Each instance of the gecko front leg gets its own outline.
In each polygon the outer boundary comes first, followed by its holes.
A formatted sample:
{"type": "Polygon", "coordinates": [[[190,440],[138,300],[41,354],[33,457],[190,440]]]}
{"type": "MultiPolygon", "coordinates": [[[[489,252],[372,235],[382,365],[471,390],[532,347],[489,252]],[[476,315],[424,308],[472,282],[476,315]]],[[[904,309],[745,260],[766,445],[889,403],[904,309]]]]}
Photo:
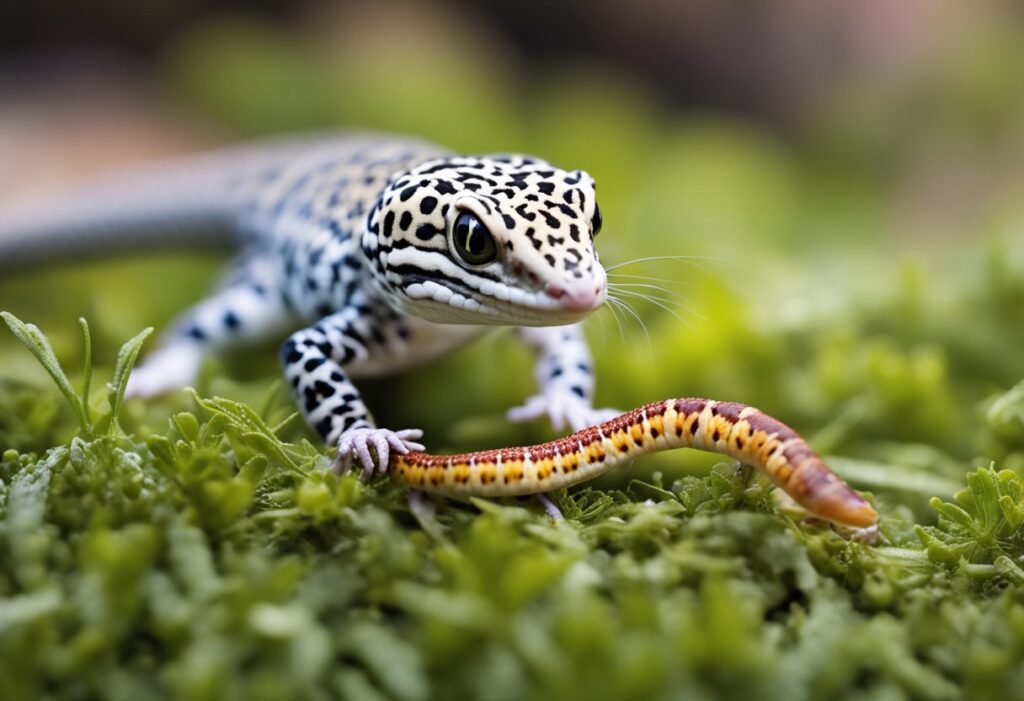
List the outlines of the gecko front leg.
{"type": "Polygon", "coordinates": [[[338,445],[338,453],[334,468],[339,472],[349,469],[354,462],[360,465],[366,478],[376,470],[386,472],[391,452],[404,454],[412,450],[423,450],[424,446],[417,442],[423,432],[416,429],[394,431],[377,427],[360,394],[345,371],[344,366],[367,358],[369,351],[364,340],[369,337],[369,331],[362,327],[379,321],[365,318],[353,307],[326,317],[315,324],[292,335],[282,348],[281,357],[285,373],[297,402],[308,423],[316,429],[326,443],[338,445]]]}
{"type": "Polygon", "coordinates": [[[260,342],[274,338],[294,323],[294,316],[276,291],[277,283],[273,262],[266,259],[254,259],[230,273],[227,283],[212,296],[193,307],[179,317],[163,337],[159,347],[147,356],[130,376],[126,392],[128,397],[149,397],[188,386],[195,381],[203,358],[208,354],[230,346],[260,342]]]}
{"type": "Polygon", "coordinates": [[[545,415],[549,417],[555,430],[560,431],[567,426],[574,431],[606,420],[620,413],[612,409],[595,409],[591,403],[595,384],[591,357],[584,338],[581,323],[557,327],[525,327],[517,330],[520,339],[535,352],[537,359],[535,371],[539,392],[527,399],[523,405],[510,409],[506,416],[513,421],[528,421],[545,415]]]}

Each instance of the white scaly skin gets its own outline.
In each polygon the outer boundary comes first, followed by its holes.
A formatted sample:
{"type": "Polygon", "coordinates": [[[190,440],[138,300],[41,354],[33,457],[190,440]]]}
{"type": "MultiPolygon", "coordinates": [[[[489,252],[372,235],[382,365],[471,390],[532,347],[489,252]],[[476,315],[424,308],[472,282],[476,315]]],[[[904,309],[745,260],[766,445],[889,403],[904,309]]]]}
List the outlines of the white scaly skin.
{"type": "Polygon", "coordinates": [[[579,322],[605,301],[606,277],[592,242],[600,221],[592,178],[583,171],[562,171],[539,159],[518,156],[460,157],[418,142],[369,135],[287,141],[204,156],[150,169],[68,195],[61,206],[35,204],[0,214],[0,272],[51,258],[160,245],[234,244],[241,252],[216,293],[181,316],[129,380],[130,396],[149,396],[191,384],[205,355],[228,346],[261,341],[303,325],[281,348],[284,371],[304,416],[328,443],[337,444],[339,468],[358,463],[366,474],[386,469],[390,453],[420,449],[421,431],[377,428],[351,378],[391,373],[444,353],[493,326],[521,326],[520,337],[536,352],[539,393],[508,413],[514,421],[548,415],[556,429],[579,429],[610,416],[592,407],[593,371],[579,322]]]}

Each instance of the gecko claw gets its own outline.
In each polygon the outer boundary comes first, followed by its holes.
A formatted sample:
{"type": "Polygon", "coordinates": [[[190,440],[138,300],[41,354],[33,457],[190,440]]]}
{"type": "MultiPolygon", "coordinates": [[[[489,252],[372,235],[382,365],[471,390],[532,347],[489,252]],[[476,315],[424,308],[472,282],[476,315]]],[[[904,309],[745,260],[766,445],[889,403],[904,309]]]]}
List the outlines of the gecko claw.
{"type": "Polygon", "coordinates": [[[338,443],[338,453],[332,468],[338,474],[350,471],[356,462],[360,465],[363,479],[370,479],[375,471],[383,474],[387,472],[392,453],[405,454],[411,451],[421,451],[425,447],[416,441],[424,435],[420,429],[409,429],[394,431],[387,429],[355,428],[344,433],[338,443]]]}

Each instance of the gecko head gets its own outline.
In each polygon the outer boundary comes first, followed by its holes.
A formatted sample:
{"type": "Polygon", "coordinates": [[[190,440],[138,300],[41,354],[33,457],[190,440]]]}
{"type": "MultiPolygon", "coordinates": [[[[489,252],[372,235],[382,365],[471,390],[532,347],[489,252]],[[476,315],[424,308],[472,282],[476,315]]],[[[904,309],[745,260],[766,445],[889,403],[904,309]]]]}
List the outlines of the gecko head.
{"type": "Polygon", "coordinates": [[[539,159],[521,156],[447,157],[428,161],[392,180],[369,214],[361,245],[377,282],[392,303],[402,311],[435,322],[510,325],[558,325],[576,322],[601,306],[606,298],[607,277],[595,250],[593,237],[602,227],[593,178],[583,171],[562,171],[539,159]]]}

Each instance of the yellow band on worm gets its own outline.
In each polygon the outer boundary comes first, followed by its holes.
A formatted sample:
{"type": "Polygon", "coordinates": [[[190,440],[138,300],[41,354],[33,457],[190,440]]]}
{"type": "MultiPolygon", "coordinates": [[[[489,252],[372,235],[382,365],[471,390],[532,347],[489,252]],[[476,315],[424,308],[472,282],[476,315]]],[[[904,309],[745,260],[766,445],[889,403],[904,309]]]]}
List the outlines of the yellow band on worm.
{"type": "Polygon", "coordinates": [[[396,482],[419,490],[457,497],[498,497],[537,494],[575,485],[606,472],[618,464],[654,452],[682,448],[695,448],[727,455],[763,471],[794,500],[815,516],[847,526],[866,527],[876,524],[878,513],[839,477],[833,473],[792,428],[748,405],[688,397],[652,403],[562,438],[542,444],[446,456],[419,452],[392,456],[391,475],[396,482]]]}

